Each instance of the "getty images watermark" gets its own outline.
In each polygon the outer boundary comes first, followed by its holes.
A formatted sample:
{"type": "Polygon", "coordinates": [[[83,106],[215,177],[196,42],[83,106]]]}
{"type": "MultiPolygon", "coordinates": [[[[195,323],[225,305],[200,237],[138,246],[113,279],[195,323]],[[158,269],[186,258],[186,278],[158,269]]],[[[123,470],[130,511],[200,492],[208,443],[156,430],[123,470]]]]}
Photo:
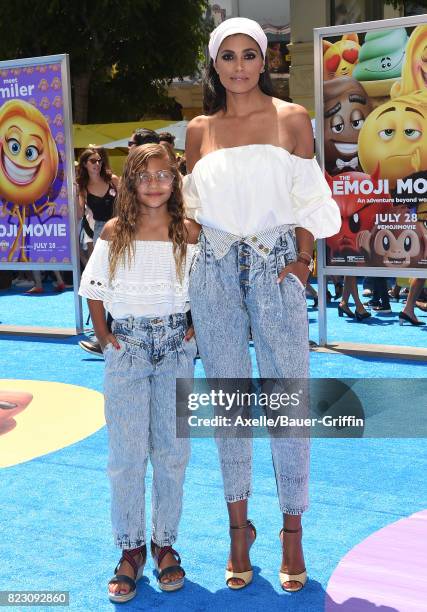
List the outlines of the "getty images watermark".
{"type": "MultiPolygon", "coordinates": [[[[273,417],[266,414],[255,416],[245,416],[241,414],[230,416],[219,414],[209,417],[192,414],[188,415],[188,423],[190,427],[268,427],[273,428],[284,427],[288,428],[299,427],[313,427],[317,425],[340,428],[349,427],[364,427],[364,418],[358,418],[353,415],[340,415],[336,417],[325,415],[321,418],[313,417],[292,417],[288,414],[279,413],[273,417]]],[[[220,389],[213,389],[208,393],[189,393],[187,405],[189,411],[196,411],[209,406],[229,412],[233,412],[236,407],[246,406],[248,408],[262,408],[274,412],[290,407],[298,408],[301,404],[303,390],[290,393],[283,392],[261,393],[236,391],[230,393],[220,389]]]]}
{"type": "Polygon", "coordinates": [[[267,436],[349,438],[372,437],[390,438],[427,437],[427,382],[426,378],[412,379],[312,379],[177,379],[177,437],[231,437],[262,437],[267,436]]]}

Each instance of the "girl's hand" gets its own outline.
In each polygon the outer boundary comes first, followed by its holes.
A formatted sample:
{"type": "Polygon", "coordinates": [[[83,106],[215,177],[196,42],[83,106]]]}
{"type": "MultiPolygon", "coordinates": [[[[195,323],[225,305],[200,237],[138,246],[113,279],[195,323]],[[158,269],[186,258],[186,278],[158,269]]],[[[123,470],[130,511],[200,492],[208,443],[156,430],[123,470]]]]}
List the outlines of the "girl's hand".
{"type": "Polygon", "coordinates": [[[277,279],[277,283],[281,283],[288,273],[290,272],[296,276],[301,282],[305,286],[309,277],[310,273],[309,267],[302,262],[295,261],[285,267],[279,274],[277,279]]]}
{"type": "Polygon", "coordinates": [[[189,341],[193,336],[195,336],[194,326],[192,324],[187,330],[186,334],[184,338],[185,341],[189,341]]]}
{"type": "Polygon", "coordinates": [[[120,349],[120,345],[116,337],[112,333],[108,333],[108,334],[98,339],[102,350],[104,350],[107,345],[107,344],[111,343],[115,349],[120,349]]]}

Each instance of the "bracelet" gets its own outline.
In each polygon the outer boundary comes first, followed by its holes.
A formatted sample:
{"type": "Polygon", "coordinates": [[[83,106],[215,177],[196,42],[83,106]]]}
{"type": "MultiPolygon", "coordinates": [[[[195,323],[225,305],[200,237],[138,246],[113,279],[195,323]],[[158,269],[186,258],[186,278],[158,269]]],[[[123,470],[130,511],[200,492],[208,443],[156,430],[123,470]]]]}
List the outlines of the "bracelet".
{"type": "Polygon", "coordinates": [[[305,257],[301,257],[300,253],[299,255],[298,253],[297,260],[297,261],[304,264],[309,270],[312,274],[314,267],[314,260],[310,257],[309,261],[307,261],[305,257]]]}
{"type": "Polygon", "coordinates": [[[312,255],[307,252],[303,251],[301,251],[298,253],[298,257],[302,255],[307,255],[307,258],[308,256],[310,263],[312,259],[312,255]]]}

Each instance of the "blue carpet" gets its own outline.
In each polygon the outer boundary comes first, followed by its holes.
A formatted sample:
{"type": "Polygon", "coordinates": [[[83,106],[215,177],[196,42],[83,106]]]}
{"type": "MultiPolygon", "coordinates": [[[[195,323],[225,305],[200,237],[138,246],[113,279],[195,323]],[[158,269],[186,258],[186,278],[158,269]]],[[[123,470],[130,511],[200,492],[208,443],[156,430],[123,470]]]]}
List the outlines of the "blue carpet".
{"type": "MultiPolygon", "coordinates": [[[[427,346],[427,325],[419,328],[409,325],[399,326],[398,314],[403,308],[403,303],[391,302],[392,314],[383,314],[377,313],[368,320],[360,323],[346,317],[338,318],[337,301],[332,301],[327,308],[327,330],[329,342],[338,341],[381,344],[389,344],[423,347],[427,346]]],[[[45,293],[40,295],[25,295],[25,289],[14,289],[0,292],[1,301],[0,324],[9,325],[43,326],[58,327],[74,327],[74,307],[72,291],[68,290],[61,294],[56,294],[49,283],[45,283],[45,293]]],[[[318,343],[318,310],[312,308],[312,300],[308,297],[308,311],[310,327],[310,338],[318,343]]],[[[416,308],[416,313],[419,319],[427,323],[427,314],[416,308]]],[[[84,321],[88,314],[86,301],[83,300],[84,321]]],[[[350,301],[350,307],[354,309],[354,304],[350,301]]],[[[358,287],[361,296],[362,287],[358,287]]],[[[312,285],[317,289],[316,284],[312,285]]]]}
{"type": "MultiPolygon", "coordinates": [[[[281,519],[277,501],[268,439],[254,440],[254,495],[250,505],[250,515],[258,528],[258,537],[251,554],[255,575],[253,584],[243,591],[233,592],[225,588],[223,578],[228,551],[227,520],[215,445],[211,439],[194,439],[185,488],[186,492],[178,547],[187,573],[187,584],[181,592],[166,594],[158,591],[149,560],[144,581],[139,583],[137,598],[125,606],[117,606],[118,610],[204,611],[211,610],[264,612],[268,609],[280,609],[298,612],[323,612],[327,580],[345,553],[377,529],[427,507],[427,483],[425,477],[426,446],[423,440],[377,440],[373,439],[313,440],[311,471],[311,506],[304,519],[305,554],[310,579],[302,593],[291,595],[280,592],[277,573],[280,563],[279,529],[281,519]]],[[[109,489],[105,471],[107,455],[107,431],[103,428],[83,441],[25,463],[2,470],[2,491],[0,509],[0,557],[3,568],[0,578],[0,589],[70,590],[70,611],[95,612],[113,609],[106,596],[106,584],[118,559],[118,551],[112,546],[109,519],[109,489]]],[[[77,339],[51,340],[2,336],[0,340],[0,377],[65,382],[102,391],[103,361],[79,350],[77,339]]],[[[405,378],[425,377],[425,363],[349,357],[342,355],[311,353],[311,374],[318,377],[405,378]]],[[[1,298],[1,319],[3,323],[20,324],[71,326],[73,313],[71,293],[25,298],[8,295],[1,298]],[[35,307],[19,307],[20,299],[35,307]]],[[[375,342],[366,325],[335,318],[331,319],[330,338],[360,342],[362,332],[375,342]],[[349,338],[343,337],[342,329],[348,330],[349,338]]],[[[392,328],[402,341],[390,340],[390,327],[387,333],[389,343],[422,345],[412,339],[425,337],[420,329],[400,328],[394,320],[392,328]]],[[[202,376],[203,372],[199,361],[195,375],[202,376]]],[[[150,468],[147,480],[147,492],[151,484],[150,468]]],[[[404,382],[401,401],[405,401],[404,382]]],[[[28,606],[18,610],[35,610],[28,606]]]]}

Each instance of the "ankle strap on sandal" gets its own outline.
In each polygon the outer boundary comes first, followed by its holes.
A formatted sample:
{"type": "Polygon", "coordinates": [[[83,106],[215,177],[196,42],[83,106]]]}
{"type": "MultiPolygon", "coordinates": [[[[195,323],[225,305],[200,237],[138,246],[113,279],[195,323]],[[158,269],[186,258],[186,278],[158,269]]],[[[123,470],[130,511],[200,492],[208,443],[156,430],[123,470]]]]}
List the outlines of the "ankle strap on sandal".
{"type": "Polygon", "coordinates": [[[122,552],[122,556],[114,572],[117,573],[118,568],[125,559],[131,566],[134,572],[135,577],[137,576],[139,567],[135,560],[135,559],[139,554],[146,555],[146,545],[133,549],[124,549],[122,552]]]}
{"type": "Polygon", "coordinates": [[[165,556],[165,555],[169,553],[172,554],[179,565],[181,564],[181,559],[179,553],[175,550],[169,545],[170,546],[158,547],[158,551],[157,555],[155,552],[155,555],[157,559],[157,565],[160,565],[161,562],[165,556]]]}
{"type": "Polygon", "coordinates": [[[248,527],[254,527],[252,522],[249,518],[246,523],[242,525],[234,526],[230,525],[230,529],[234,529],[232,530],[239,529],[244,529],[248,527]]]}
{"type": "Polygon", "coordinates": [[[288,529],[284,527],[281,530],[281,532],[288,533],[297,533],[301,531],[302,531],[302,525],[300,528],[296,529],[288,529]]]}

